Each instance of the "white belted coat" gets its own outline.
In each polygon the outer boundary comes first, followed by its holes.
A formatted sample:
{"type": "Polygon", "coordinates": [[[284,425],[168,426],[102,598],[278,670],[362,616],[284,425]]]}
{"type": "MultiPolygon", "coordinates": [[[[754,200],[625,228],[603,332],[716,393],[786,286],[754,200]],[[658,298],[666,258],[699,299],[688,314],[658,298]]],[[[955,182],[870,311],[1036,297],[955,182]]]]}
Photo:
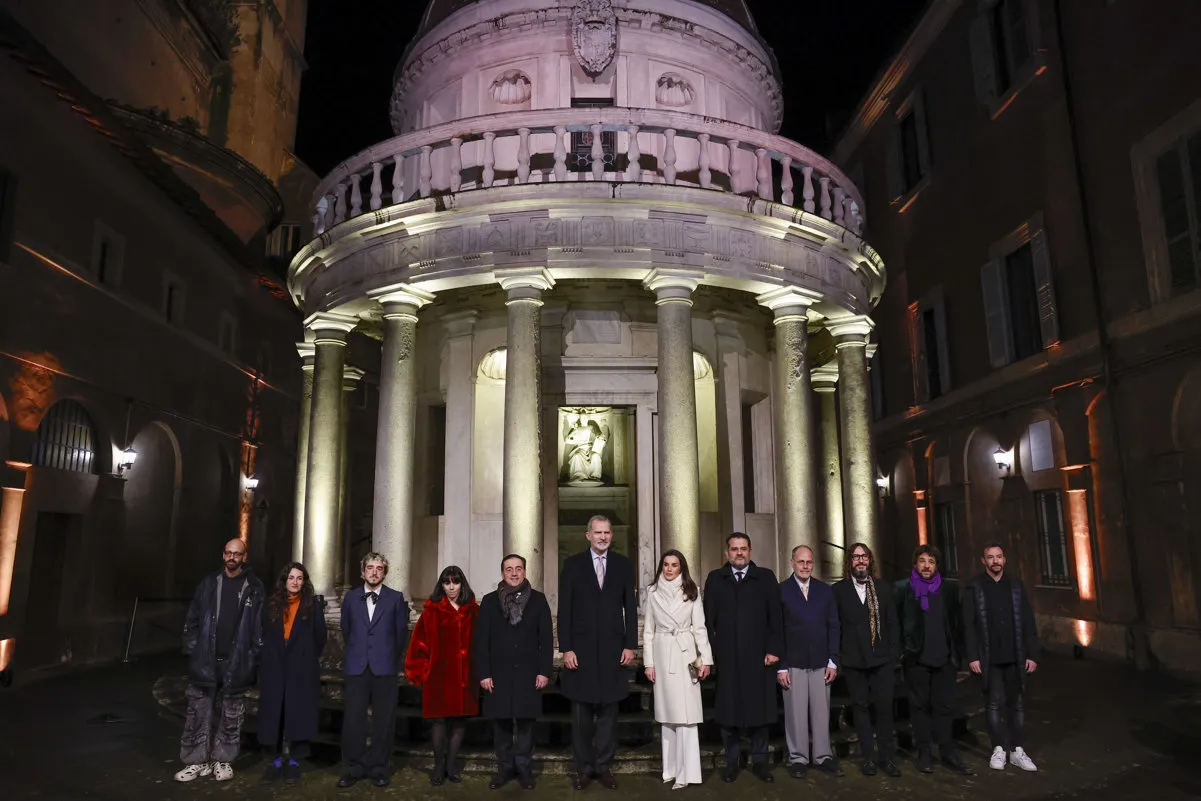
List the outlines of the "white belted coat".
{"type": "Polygon", "coordinates": [[[656,585],[652,585],[648,592],[644,611],[643,656],[644,667],[655,668],[656,676],[654,687],[654,714],[656,722],[677,725],[700,724],[703,719],[700,687],[687,666],[700,655],[703,664],[711,666],[713,661],[701,600],[687,601],[681,591],[671,595],[656,585]]]}

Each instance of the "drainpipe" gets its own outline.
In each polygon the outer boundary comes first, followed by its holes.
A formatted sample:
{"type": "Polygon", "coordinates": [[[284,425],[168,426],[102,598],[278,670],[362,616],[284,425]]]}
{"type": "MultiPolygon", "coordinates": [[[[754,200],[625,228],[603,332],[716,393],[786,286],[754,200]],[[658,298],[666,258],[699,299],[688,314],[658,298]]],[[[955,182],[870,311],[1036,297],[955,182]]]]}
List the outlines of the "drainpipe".
{"type": "Polygon", "coordinates": [[[1116,386],[1112,365],[1112,344],[1108,332],[1103,293],[1095,253],[1092,219],[1085,184],[1085,176],[1080,151],[1063,20],[1062,0],[1054,0],[1056,33],[1070,140],[1084,233],[1086,263],[1088,267],[1093,305],[1097,323],[1103,382],[1109,395],[1109,420],[1118,457],[1117,470],[1121,487],[1120,498],[1128,560],[1132,581],[1132,598],[1134,606],[1134,618],[1128,630],[1128,646],[1132,650],[1137,670],[1145,670],[1154,667],[1155,659],[1150,647],[1146,621],[1145,603],[1140,581],[1139,556],[1130,510],[1133,506],[1128,483],[1129,470],[1124,446],[1116,395],[1116,386]]]}

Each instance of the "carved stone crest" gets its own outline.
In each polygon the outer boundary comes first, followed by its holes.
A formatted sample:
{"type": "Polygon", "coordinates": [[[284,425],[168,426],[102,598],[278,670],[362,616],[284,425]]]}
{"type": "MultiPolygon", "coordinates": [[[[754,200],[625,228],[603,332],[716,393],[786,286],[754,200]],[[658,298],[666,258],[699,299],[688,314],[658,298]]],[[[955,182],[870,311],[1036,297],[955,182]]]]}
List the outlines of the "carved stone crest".
{"type": "Polygon", "coordinates": [[[598,76],[611,64],[617,50],[617,18],[612,6],[611,0],[579,0],[574,10],[572,18],[572,38],[575,57],[585,73],[592,77],[598,76]]]}

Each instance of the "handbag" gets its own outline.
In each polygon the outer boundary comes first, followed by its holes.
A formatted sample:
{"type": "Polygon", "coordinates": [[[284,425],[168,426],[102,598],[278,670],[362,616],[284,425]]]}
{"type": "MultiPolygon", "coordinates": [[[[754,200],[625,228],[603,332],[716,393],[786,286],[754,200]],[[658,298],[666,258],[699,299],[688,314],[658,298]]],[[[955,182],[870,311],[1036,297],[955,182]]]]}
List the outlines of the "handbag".
{"type": "Polygon", "coordinates": [[[688,663],[688,669],[691,677],[694,682],[699,681],[698,672],[704,665],[703,659],[699,654],[696,658],[688,663]]]}

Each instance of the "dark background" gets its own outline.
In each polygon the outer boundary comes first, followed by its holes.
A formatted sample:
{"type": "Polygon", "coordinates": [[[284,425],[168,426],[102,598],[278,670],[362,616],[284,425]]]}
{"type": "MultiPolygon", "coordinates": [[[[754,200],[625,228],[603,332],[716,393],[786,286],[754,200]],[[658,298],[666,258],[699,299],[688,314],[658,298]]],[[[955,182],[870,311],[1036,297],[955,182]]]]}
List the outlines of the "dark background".
{"type": "MultiPolygon", "coordinates": [[[[827,152],[876,76],[903,42],[928,2],[923,0],[748,0],[761,34],[778,58],[786,105],[782,134],[820,152],[827,152]]],[[[343,159],[393,134],[387,117],[393,73],[425,10],[426,0],[311,0],[305,53],[310,68],[303,78],[295,152],[321,176],[343,159]]]]}

